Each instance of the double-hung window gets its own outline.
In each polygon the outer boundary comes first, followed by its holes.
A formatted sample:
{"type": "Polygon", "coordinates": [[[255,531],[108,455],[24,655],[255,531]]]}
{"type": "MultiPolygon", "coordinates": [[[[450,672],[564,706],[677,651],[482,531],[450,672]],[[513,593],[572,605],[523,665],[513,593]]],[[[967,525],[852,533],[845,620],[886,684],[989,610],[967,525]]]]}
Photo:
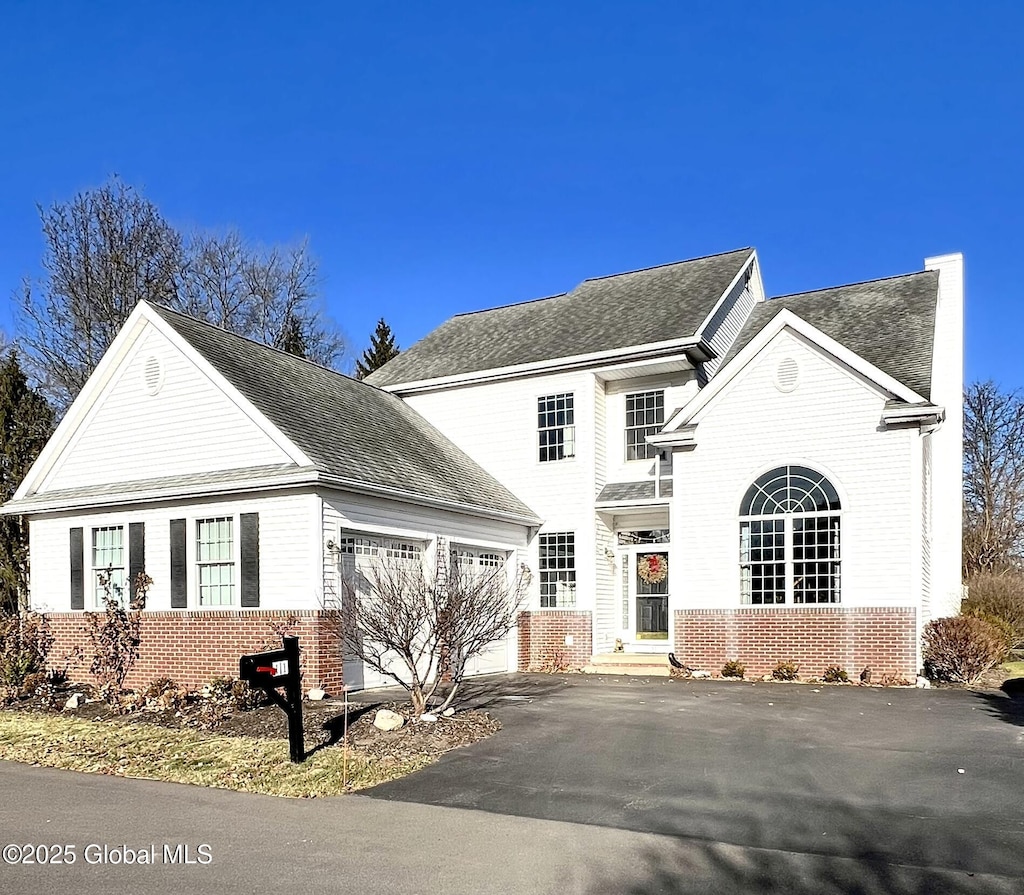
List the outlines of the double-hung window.
{"type": "Polygon", "coordinates": [[[574,397],[573,393],[563,393],[538,398],[538,455],[541,462],[560,460],[575,457],[574,397]]]}
{"type": "Polygon", "coordinates": [[[234,605],[235,575],[234,522],[233,517],[217,517],[196,520],[196,558],[199,606],[229,606],[234,605]]]}
{"type": "Polygon", "coordinates": [[[93,599],[96,607],[102,609],[108,594],[118,603],[124,604],[126,594],[124,526],[107,526],[92,529],[92,542],[91,557],[92,561],[93,599]]]}
{"type": "Polygon", "coordinates": [[[626,394],[625,452],[627,461],[653,459],[657,452],[656,447],[646,442],[646,437],[658,433],[665,423],[665,394],[663,389],[626,394]]]}
{"type": "Polygon", "coordinates": [[[571,608],[575,606],[576,583],[575,552],[575,537],[573,532],[541,534],[539,538],[540,562],[540,599],[542,608],[571,608]]]}

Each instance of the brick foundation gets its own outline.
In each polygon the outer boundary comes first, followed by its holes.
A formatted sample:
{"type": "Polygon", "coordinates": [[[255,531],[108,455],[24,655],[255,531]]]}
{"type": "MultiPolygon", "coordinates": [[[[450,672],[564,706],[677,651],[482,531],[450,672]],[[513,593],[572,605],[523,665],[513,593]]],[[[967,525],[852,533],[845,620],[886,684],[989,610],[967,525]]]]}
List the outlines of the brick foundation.
{"type": "MultiPolygon", "coordinates": [[[[299,637],[304,691],[319,686],[331,694],[341,693],[343,667],[337,647],[319,625],[320,611],[265,611],[214,610],[210,611],[166,611],[144,612],[142,618],[140,655],[126,683],[132,689],[143,688],[158,677],[169,677],[182,686],[198,688],[216,677],[237,677],[240,654],[281,647],[280,635],[274,629],[299,637]]],[[[65,658],[81,648],[84,659],[69,667],[69,676],[78,681],[92,682],[85,614],[80,612],[46,614],[55,640],[50,653],[50,667],[63,667],[65,658]]]]}
{"type": "Polygon", "coordinates": [[[591,612],[553,609],[520,613],[518,621],[519,671],[551,669],[554,664],[565,664],[568,670],[575,670],[590,663],[592,652],[592,616],[591,612]],[[573,644],[569,647],[565,643],[565,635],[573,636],[573,644]]]}
{"type": "Polygon", "coordinates": [[[885,673],[896,673],[911,680],[917,672],[916,638],[917,634],[916,610],[912,608],[845,608],[830,606],[797,608],[743,608],[727,610],[679,610],[674,613],[676,655],[684,664],[717,674],[727,660],[736,659],[745,664],[748,676],[770,673],[779,661],[794,661],[800,665],[802,676],[819,676],[828,665],[837,665],[845,669],[853,680],[863,668],[871,667],[876,681],[885,673]]]}

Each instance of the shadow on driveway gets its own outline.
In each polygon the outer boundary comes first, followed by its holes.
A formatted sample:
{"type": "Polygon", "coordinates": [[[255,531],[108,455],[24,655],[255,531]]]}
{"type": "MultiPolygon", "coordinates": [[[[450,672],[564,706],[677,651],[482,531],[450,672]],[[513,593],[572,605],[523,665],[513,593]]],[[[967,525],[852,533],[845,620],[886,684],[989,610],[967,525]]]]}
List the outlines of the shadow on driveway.
{"type": "Polygon", "coordinates": [[[679,852],[660,847],[594,892],[756,891],[764,893],[1024,891],[1020,881],[1024,836],[1020,807],[1024,800],[1024,734],[1002,722],[1009,713],[1019,719],[1017,699],[952,690],[913,690],[624,678],[523,675],[512,695],[497,681],[474,695],[502,721],[503,729],[491,739],[454,752],[412,776],[366,791],[370,797],[474,809],[518,816],[598,825],[679,838],[679,852]],[[698,887],[704,872],[721,883],[713,889],[698,887]],[[694,888],[681,887],[689,874],[698,873],[694,888]],[[532,697],[522,701],[501,701],[501,694],[532,697]]]}

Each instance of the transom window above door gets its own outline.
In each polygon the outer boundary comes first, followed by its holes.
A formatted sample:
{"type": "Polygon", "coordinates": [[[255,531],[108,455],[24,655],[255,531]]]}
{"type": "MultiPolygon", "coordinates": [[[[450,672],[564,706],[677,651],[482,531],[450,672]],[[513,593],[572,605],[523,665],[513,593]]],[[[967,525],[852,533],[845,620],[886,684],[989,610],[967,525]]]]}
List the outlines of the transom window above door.
{"type": "Polygon", "coordinates": [[[640,544],[665,544],[669,542],[669,529],[658,529],[656,530],[624,530],[617,532],[617,541],[620,546],[626,546],[640,544]]]}
{"type": "Polygon", "coordinates": [[[626,394],[625,457],[626,461],[652,459],[658,454],[656,447],[646,442],[646,437],[658,433],[665,423],[665,410],[664,389],[626,394]]]}

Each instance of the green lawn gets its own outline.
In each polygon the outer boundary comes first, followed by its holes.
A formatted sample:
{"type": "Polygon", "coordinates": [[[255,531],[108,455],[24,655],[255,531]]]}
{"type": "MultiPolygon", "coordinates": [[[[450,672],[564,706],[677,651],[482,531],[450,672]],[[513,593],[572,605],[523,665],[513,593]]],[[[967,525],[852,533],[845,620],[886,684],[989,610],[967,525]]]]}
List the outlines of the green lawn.
{"type": "Polygon", "coordinates": [[[311,797],[335,795],[405,776],[428,763],[428,759],[405,762],[370,761],[350,751],[346,760],[340,745],[323,748],[298,766],[289,763],[287,742],[223,736],[118,720],[100,722],[52,716],[0,711],[0,759],[84,772],[169,781],[291,797],[311,797]]]}
{"type": "Polygon", "coordinates": [[[1024,661],[1017,661],[1004,663],[999,668],[1011,677],[1024,677],[1024,661]]]}

